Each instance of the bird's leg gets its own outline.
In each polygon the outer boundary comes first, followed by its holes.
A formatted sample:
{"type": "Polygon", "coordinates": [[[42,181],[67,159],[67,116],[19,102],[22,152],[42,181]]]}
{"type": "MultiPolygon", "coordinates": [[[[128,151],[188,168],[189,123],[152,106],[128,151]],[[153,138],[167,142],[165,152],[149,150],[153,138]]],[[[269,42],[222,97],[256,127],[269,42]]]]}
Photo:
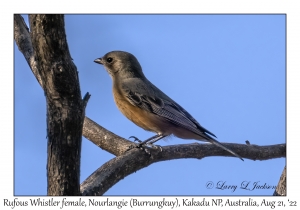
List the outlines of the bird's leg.
{"type": "Polygon", "coordinates": [[[153,136],[148,139],[144,141],[139,140],[138,138],[134,136],[130,136],[129,139],[132,138],[134,138],[134,142],[135,141],[139,142],[139,146],[146,144],[152,144],[157,141],[165,137],[165,136],[161,134],[156,134],[158,135],[153,136]],[[150,143],[147,142],[151,141],[150,142],[150,143]]]}
{"type": "Polygon", "coordinates": [[[150,145],[154,145],[152,144],[163,138],[167,136],[166,135],[158,134],[144,141],[139,143],[138,147],[139,147],[145,144],[150,145]]]}
{"type": "MultiPolygon", "coordinates": [[[[158,147],[152,144],[163,138],[167,136],[166,135],[158,134],[156,135],[151,137],[144,141],[139,140],[138,138],[134,136],[130,136],[129,138],[134,138],[134,141],[138,141],[140,143],[135,147],[140,148],[144,145],[148,145],[152,147],[156,148],[158,147]]],[[[130,146],[128,150],[135,148],[131,146],[130,146]]],[[[160,148],[162,151],[161,147],[160,148]]]]}
{"type": "Polygon", "coordinates": [[[155,139],[161,136],[158,134],[154,136],[153,136],[150,138],[144,141],[139,140],[138,138],[134,136],[130,136],[129,138],[134,138],[134,141],[140,142],[135,146],[131,145],[131,147],[130,145],[127,151],[132,149],[135,148],[141,148],[143,145],[152,140],[157,140],[155,139]]]}
{"type": "Polygon", "coordinates": [[[154,143],[161,139],[166,137],[166,135],[158,134],[155,136],[156,138],[147,139],[147,140],[140,143],[141,144],[153,145],[154,143]]]}
{"type": "Polygon", "coordinates": [[[145,141],[140,143],[139,145],[142,145],[144,143],[149,146],[156,149],[159,148],[162,153],[162,147],[158,145],[159,146],[155,145],[154,144],[154,143],[163,138],[167,136],[165,135],[157,134],[159,135],[154,136],[157,138],[151,137],[153,138],[148,139],[145,141]]]}

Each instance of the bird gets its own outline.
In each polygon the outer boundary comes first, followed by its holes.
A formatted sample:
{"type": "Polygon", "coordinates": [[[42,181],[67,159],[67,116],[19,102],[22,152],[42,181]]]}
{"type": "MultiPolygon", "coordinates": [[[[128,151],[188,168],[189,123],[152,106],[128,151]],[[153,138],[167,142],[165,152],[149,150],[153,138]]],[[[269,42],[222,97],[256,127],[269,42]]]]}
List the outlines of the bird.
{"type": "Polygon", "coordinates": [[[130,120],[138,126],[148,131],[156,133],[156,135],[140,143],[139,145],[152,144],[157,141],[168,136],[173,135],[182,139],[193,139],[211,143],[227,151],[233,155],[243,160],[241,156],[223,145],[215,139],[217,137],[214,134],[203,127],[183,108],[177,103],[164,93],[147,79],[142,70],[140,63],[134,55],[128,52],[122,51],[112,51],[107,53],[102,57],[95,59],[94,62],[103,65],[106,70],[112,79],[113,83],[113,92],[114,100],[119,110],[130,120]]]}

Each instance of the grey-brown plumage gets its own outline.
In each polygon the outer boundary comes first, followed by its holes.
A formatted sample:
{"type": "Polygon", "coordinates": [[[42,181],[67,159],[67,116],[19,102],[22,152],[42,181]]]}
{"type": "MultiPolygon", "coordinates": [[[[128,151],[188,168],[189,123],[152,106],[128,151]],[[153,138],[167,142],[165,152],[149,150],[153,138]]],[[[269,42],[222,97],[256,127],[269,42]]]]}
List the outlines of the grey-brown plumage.
{"type": "Polygon", "coordinates": [[[94,62],[104,65],[105,68],[113,79],[113,91],[115,103],[119,109],[125,116],[143,129],[157,133],[157,135],[147,140],[151,140],[152,143],[166,136],[173,134],[179,138],[188,139],[193,139],[210,142],[220,147],[243,160],[239,155],[224,146],[212,137],[211,136],[217,137],[215,135],[203,127],[184,109],[178,104],[170,98],[154,85],[146,78],[138,61],[133,55],[127,52],[119,51],[113,51],[108,53],[101,58],[96,59],[94,62]]]}

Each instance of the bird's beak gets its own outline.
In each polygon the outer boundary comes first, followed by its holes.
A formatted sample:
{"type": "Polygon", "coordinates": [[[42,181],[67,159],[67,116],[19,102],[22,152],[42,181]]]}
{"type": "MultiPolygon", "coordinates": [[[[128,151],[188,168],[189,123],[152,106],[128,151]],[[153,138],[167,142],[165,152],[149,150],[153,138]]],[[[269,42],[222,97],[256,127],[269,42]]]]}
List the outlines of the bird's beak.
{"type": "Polygon", "coordinates": [[[94,60],[95,63],[102,64],[103,66],[102,58],[98,58],[94,60]]]}

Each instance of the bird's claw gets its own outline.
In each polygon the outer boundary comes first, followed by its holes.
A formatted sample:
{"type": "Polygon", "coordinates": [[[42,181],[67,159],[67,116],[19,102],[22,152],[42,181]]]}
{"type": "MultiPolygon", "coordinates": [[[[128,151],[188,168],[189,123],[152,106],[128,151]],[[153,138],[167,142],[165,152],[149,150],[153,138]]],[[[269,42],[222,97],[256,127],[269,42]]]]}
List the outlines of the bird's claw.
{"type": "Polygon", "coordinates": [[[163,150],[161,146],[159,145],[155,145],[155,148],[158,149],[159,147],[161,153],[163,150]]]}
{"type": "Polygon", "coordinates": [[[162,151],[162,147],[159,145],[155,145],[151,143],[147,143],[146,145],[152,148],[156,149],[160,149],[161,153],[162,151]]]}
{"type": "Polygon", "coordinates": [[[142,141],[138,139],[138,138],[134,136],[130,136],[129,139],[132,138],[133,138],[136,143],[136,141],[140,143],[142,142],[142,141]]]}
{"type": "Polygon", "coordinates": [[[147,147],[144,146],[146,145],[139,143],[140,144],[133,143],[135,144],[130,145],[126,151],[126,152],[132,149],[137,148],[138,148],[145,151],[147,154],[151,156],[151,154],[149,150],[148,151],[147,147]]]}
{"type": "MultiPolygon", "coordinates": [[[[151,143],[145,143],[147,144],[142,143],[142,140],[141,142],[138,138],[137,141],[139,141],[139,143],[135,143],[133,146],[133,144],[129,146],[129,148],[125,151],[128,151],[134,148],[139,148],[144,150],[147,154],[151,155],[150,151],[147,148],[147,146],[152,148],[155,149],[160,149],[161,153],[162,151],[162,147],[159,145],[155,145],[151,143]]],[[[133,136],[134,137],[129,137],[132,138],[137,138],[133,136]]]]}

